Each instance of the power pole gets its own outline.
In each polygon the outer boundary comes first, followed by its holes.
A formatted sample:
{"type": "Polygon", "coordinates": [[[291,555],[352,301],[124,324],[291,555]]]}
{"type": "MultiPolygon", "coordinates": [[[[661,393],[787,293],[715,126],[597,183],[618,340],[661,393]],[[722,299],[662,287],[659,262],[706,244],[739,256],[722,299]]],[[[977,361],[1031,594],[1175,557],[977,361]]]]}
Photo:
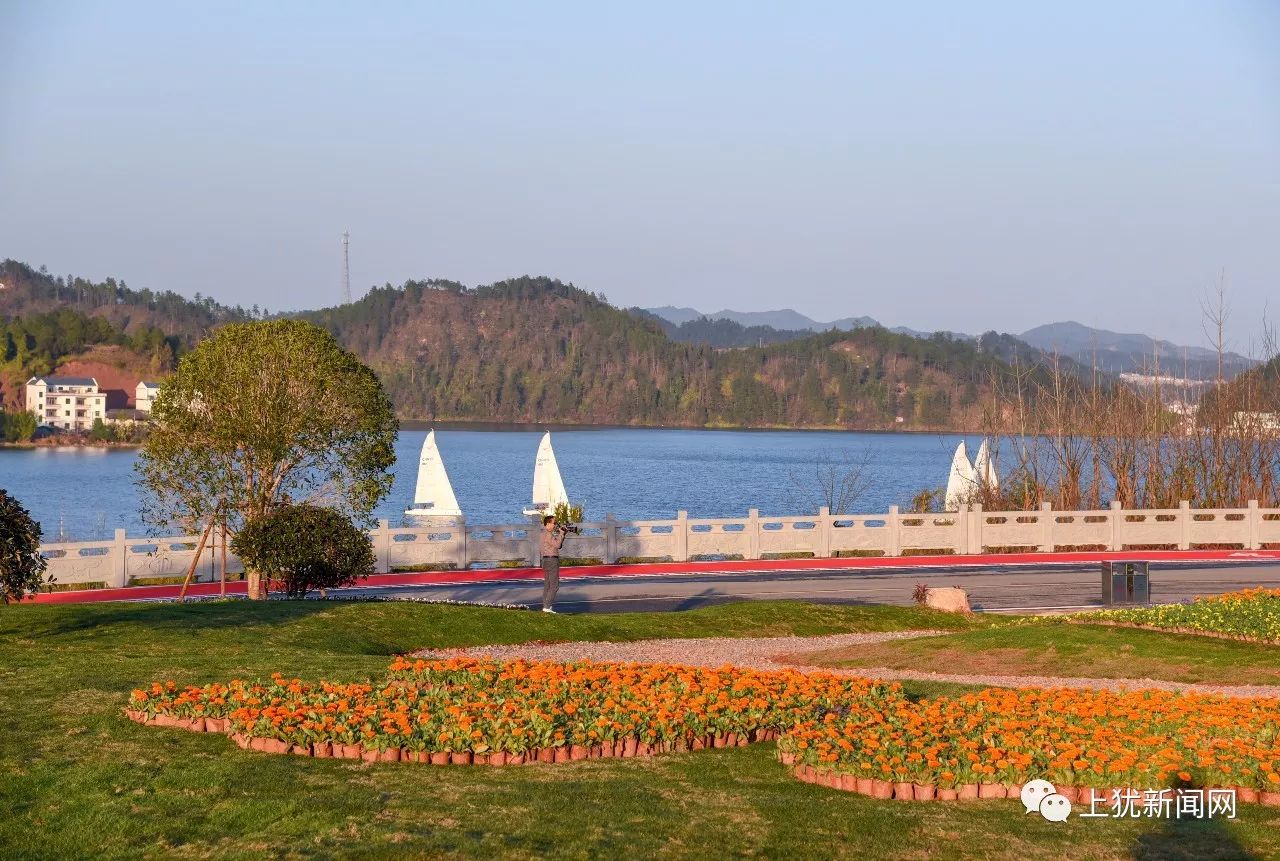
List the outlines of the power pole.
{"type": "Polygon", "coordinates": [[[344,231],[343,238],[343,280],[344,302],[349,305],[352,301],[350,285],[349,262],[349,233],[344,231]]]}

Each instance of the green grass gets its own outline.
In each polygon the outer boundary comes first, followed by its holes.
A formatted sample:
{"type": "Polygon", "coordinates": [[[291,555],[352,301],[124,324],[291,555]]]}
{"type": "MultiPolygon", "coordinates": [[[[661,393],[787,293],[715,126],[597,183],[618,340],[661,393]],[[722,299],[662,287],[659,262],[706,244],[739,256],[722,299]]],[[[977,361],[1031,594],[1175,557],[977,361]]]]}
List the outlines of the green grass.
{"type": "MultiPolygon", "coordinates": [[[[403,858],[896,858],[909,857],[1236,858],[1280,853],[1280,811],[1244,807],[1237,822],[1185,823],[1073,819],[1061,826],[1025,816],[1015,802],[922,805],[875,801],[797,782],[773,761],[770,746],[669,755],[649,761],[601,761],[495,770],[304,759],[240,751],[224,737],[138,726],[118,714],[131,688],[168,677],[195,683],[284,672],[314,678],[357,679],[381,672],[392,654],[420,647],[581,638],[623,640],[656,636],[763,635],[946,626],[964,630],[987,624],[910,609],[750,603],[672,614],[549,617],[537,613],[415,604],[291,602],[0,607],[0,858],[403,858]]],[[[932,695],[948,689],[923,685],[914,695],[932,695]]]]}
{"type": "Polygon", "coordinates": [[[806,660],[822,666],[859,667],[883,667],[937,672],[1000,675],[1046,675],[1097,678],[1149,678],[1180,682],[1280,685],[1280,650],[1277,646],[1118,627],[1066,623],[1060,620],[1043,620],[937,637],[853,647],[806,656],[806,660]]]}

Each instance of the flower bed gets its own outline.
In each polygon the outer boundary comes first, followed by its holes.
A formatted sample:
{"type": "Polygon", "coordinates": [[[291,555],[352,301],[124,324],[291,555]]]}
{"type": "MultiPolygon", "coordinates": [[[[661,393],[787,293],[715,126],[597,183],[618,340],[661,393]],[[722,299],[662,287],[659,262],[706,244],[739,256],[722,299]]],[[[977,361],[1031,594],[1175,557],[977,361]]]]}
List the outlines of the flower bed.
{"type": "Polygon", "coordinates": [[[1045,778],[1072,801],[1088,801],[1091,793],[1102,797],[1117,788],[1158,789],[1193,782],[1203,787],[1235,787],[1238,800],[1280,804],[1280,701],[1149,691],[1118,693],[1086,690],[990,689],[957,697],[940,697],[914,704],[893,698],[882,699],[883,709],[870,708],[807,720],[782,735],[778,743],[780,759],[801,779],[882,798],[929,800],[1017,797],[1023,782],[1045,778]]]}
{"type": "Polygon", "coordinates": [[[1249,641],[1280,642],[1280,590],[1255,588],[1213,596],[1201,596],[1188,603],[1143,608],[1106,610],[1072,616],[1074,621],[1117,624],[1187,633],[1210,635],[1249,641]]]}
{"type": "Polygon", "coordinates": [[[882,700],[903,700],[899,686],[821,674],[603,663],[502,662],[465,658],[446,661],[396,660],[385,679],[376,684],[308,683],[276,675],[270,683],[234,682],[179,689],[173,681],[133,692],[127,713],[132,719],[151,724],[229,733],[243,747],[273,752],[375,760],[498,765],[616,756],[645,756],[653,753],[728,746],[773,739],[798,722],[830,713],[877,706],[882,700]]]}
{"type": "Polygon", "coordinates": [[[819,673],[584,662],[571,664],[462,658],[446,661],[397,660],[378,683],[337,684],[285,678],[181,688],[171,681],[133,692],[126,714],[141,723],[227,733],[242,747],[269,752],[377,761],[501,765],[647,755],[777,739],[780,759],[801,779],[882,798],[930,800],[1016,797],[1024,781],[1045,778],[1074,802],[1118,788],[1157,789],[1182,784],[1236,788],[1239,800],[1280,804],[1280,701],[1149,691],[1118,693],[1082,690],[997,689],[912,703],[896,685],[819,673]]]}

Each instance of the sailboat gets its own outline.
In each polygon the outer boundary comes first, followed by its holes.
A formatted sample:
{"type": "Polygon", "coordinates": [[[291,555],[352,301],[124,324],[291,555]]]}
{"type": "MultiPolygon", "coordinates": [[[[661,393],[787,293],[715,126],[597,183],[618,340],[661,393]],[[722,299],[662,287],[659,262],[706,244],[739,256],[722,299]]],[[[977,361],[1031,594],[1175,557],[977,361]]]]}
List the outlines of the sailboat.
{"type": "Polygon", "coordinates": [[[568,504],[568,498],[552,446],[550,432],[545,432],[540,442],[536,455],[532,489],[532,503],[530,508],[523,510],[527,516],[552,514],[559,503],[568,504]]]}
{"type": "Polygon", "coordinates": [[[440,518],[453,519],[461,518],[462,514],[441,458],[435,439],[434,430],[430,430],[424,442],[420,456],[413,506],[405,511],[405,518],[411,521],[429,519],[438,523],[440,518]]]}
{"type": "Polygon", "coordinates": [[[967,503],[977,485],[977,473],[968,458],[965,441],[961,441],[958,446],[954,455],[946,488],[944,509],[948,511],[958,511],[961,505],[967,503]]]}
{"type": "Polygon", "coordinates": [[[998,490],[998,475],[995,460],[995,456],[992,450],[989,439],[984,438],[974,459],[974,467],[977,483],[982,487],[990,491],[998,490]]]}

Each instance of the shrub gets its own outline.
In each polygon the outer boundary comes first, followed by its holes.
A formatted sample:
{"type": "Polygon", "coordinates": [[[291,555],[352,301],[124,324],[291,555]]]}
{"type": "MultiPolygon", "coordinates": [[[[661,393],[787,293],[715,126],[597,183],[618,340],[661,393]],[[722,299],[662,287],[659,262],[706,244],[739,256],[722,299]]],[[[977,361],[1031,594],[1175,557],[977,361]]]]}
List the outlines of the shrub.
{"type": "Polygon", "coordinates": [[[6,603],[19,600],[40,588],[47,562],[40,552],[41,528],[24,507],[4,490],[0,488],[0,597],[6,603]]]}
{"type": "Polygon", "coordinates": [[[114,428],[106,424],[102,418],[95,418],[94,422],[89,434],[90,438],[95,441],[106,442],[115,441],[115,437],[114,428]]]}
{"type": "Polygon", "coordinates": [[[232,542],[232,548],[249,569],[282,583],[289,597],[300,597],[312,590],[348,586],[373,573],[375,561],[371,543],[367,535],[342,514],[334,510],[307,504],[281,506],[251,521],[237,533],[232,542]]]}
{"type": "Polygon", "coordinates": [[[38,419],[35,413],[27,411],[4,412],[0,410],[0,439],[6,442],[26,442],[31,440],[34,435],[38,425],[38,419]]]}
{"type": "Polygon", "coordinates": [[[555,518],[557,524],[561,526],[570,526],[582,522],[584,518],[584,513],[582,505],[570,505],[569,503],[561,502],[556,505],[552,513],[555,518]]]}

